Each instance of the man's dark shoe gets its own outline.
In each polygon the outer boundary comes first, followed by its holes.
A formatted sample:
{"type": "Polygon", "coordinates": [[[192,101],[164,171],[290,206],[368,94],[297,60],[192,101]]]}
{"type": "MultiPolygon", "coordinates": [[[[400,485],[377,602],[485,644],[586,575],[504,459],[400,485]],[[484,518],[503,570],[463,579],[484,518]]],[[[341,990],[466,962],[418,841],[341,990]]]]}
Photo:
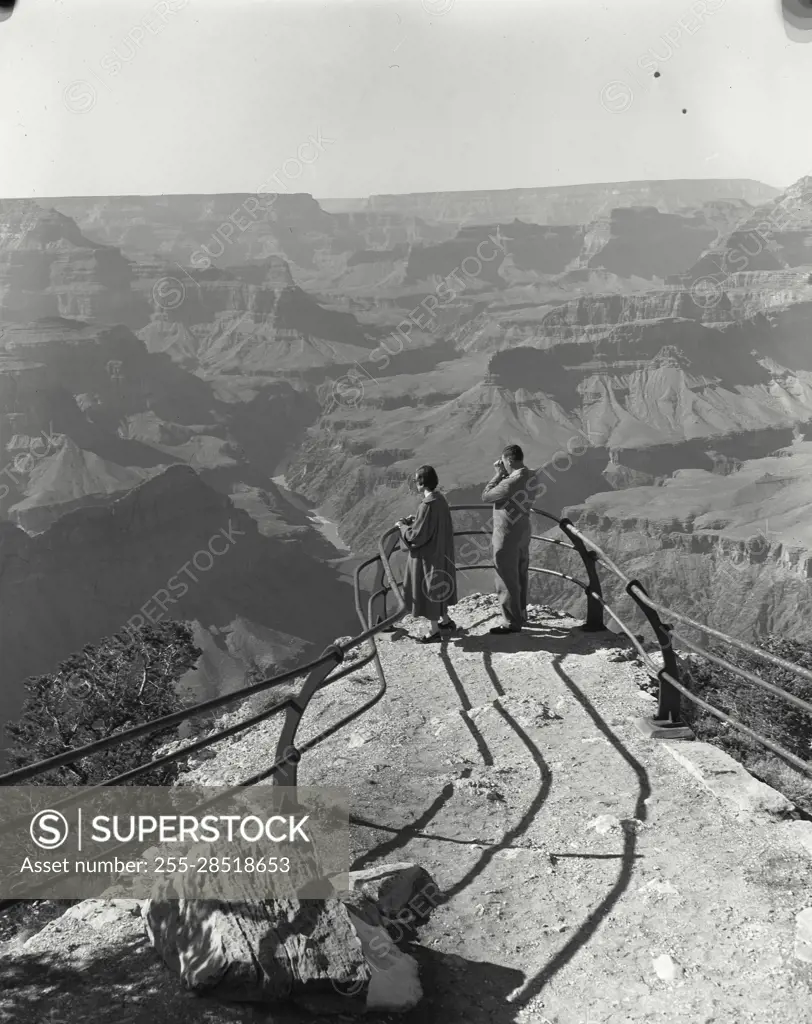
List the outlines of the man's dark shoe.
{"type": "Polygon", "coordinates": [[[517,626],[513,626],[499,625],[490,629],[488,633],[492,634],[503,635],[521,632],[521,627],[517,626]]]}

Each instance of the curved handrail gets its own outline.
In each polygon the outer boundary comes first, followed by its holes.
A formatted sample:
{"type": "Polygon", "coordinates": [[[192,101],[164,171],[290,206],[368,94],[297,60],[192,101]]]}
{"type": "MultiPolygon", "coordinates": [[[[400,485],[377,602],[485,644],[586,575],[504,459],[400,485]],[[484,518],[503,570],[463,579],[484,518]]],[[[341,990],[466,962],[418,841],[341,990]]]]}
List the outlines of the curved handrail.
{"type": "MultiPolygon", "coordinates": [[[[647,721],[656,730],[651,735],[679,735],[678,731],[689,732],[680,721],[680,697],[684,696],[722,721],[765,746],[799,771],[812,776],[812,763],[804,761],[767,737],[761,735],[701,699],[681,683],[672,638],[677,638],[691,650],[748,682],[762,687],[808,714],[812,714],[812,704],[689,641],[661,619],[662,615],[696,628],[751,655],[812,681],[812,672],[746,642],[705,625],[652,599],[638,581],[631,578],[590,538],[565,518],[559,519],[543,510],[532,508],[533,512],[555,521],[572,542],[570,546],[579,552],[588,572],[590,581],[588,586],[562,573],[558,575],[578,584],[585,590],[588,603],[587,628],[603,629],[603,613],[608,614],[637,649],[643,664],[652,677],[658,680],[660,688],[657,717],[647,721]],[[596,569],[597,561],[608,568],[619,580],[646,617],[660,645],[664,666],[658,667],[646,651],[637,636],[603,597],[596,569]]],[[[491,506],[452,506],[452,510],[484,510],[491,506]]],[[[484,564],[463,568],[485,568],[484,564]]],[[[555,575],[552,570],[542,571],[555,575]]]]}
{"type": "Polygon", "coordinates": [[[691,626],[719,639],[727,642],[748,654],[759,657],[777,666],[791,671],[812,682],[812,672],[802,667],[763,650],[738,638],[733,637],[697,622],[682,613],[663,608],[646,595],[644,601],[656,611],[665,613],[676,620],[691,626]]]}
{"type": "Polygon", "coordinates": [[[690,616],[652,600],[637,580],[633,580],[593,541],[571,523],[567,532],[590,547],[596,558],[612,572],[645,615],[659,643],[666,665],[658,670],[635,636],[598,593],[592,595],[635,644],[650,675],[659,681],[659,694],[657,718],[649,721],[667,734],[670,729],[677,730],[681,725],[679,719],[680,695],[738,731],[756,740],[796,769],[812,777],[812,763],[802,760],[779,744],[737,721],[693,693],[681,683],[672,641],[674,636],[692,651],[747,682],[761,686],[812,716],[810,703],[715,654],[688,640],[660,618],[661,613],[696,629],[801,678],[812,681],[812,672],[743,640],[695,621],[690,616]]]}
{"type": "MultiPolygon", "coordinates": [[[[243,701],[252,696],[291,681],[303,675],[323,671],[325,677],[342,661],[347,653],[368,640],[373,640],[373,652],[366,658],[353,664],[352,672],[378,658],[374,645],[374,636],[401,618],[406,609],[401,596],[396,612],[373,626],[365,619],[360,602],[360,573],[367,566],[382,558],[390,579],[395,582],[381,543],[379,554],[356,568],[354,584],[356,610],[363,628],[359,634],[342,644],[329,646],[320,657],[275,676],[141,724],[115,734],[35,763],[0,775],[0,785],[15,785],[133,739],[166,729],[219,708],[243,701]]],[[[101,784],[116,785],[178,759],[252,726],[288,708],[294,700],[290,698],[242,723],[222,729],[204,738],[101,784]]],[[[378,661],[376,666],[379,676],[383,674],[378,661]]],[[[323,678],[322,685],[333,681],[323,678]]]]}

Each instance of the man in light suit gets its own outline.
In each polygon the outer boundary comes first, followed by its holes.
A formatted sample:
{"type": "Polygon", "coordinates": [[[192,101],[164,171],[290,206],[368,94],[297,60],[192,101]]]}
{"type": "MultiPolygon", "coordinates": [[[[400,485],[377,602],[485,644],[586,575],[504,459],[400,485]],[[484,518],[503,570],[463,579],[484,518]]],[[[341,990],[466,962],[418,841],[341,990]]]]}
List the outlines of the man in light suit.
{"type": "Polygon", "coordinates": [[[482,502],[494,504],[493,521],[493,553],[496,570],[496,588],[500,601],[504,622],[489,631],[495,634],[506,634],[520,631],[527,620],[527,602],[531,530],[530,513],[539,489],[537,475],[524,465],[524,453],[519,445],[511,444],[504,448],[501,458],[494,463],[496,472],[482,493],[482,502]]]}

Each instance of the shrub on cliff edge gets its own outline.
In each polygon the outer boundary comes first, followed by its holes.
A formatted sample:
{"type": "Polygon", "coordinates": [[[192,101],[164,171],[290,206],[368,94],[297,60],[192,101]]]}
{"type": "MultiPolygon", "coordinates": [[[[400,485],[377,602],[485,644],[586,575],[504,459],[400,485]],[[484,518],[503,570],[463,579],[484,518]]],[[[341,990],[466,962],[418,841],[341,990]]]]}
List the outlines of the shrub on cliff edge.
{"type": "MultiPolygon", "coordinates": [[[[175,684],[203,653],[194,645],[191,632],[183,623],[167,622],[117,634],[68,657],[55,672],[29,678],[25,684],[27,695],[19,720],[4,727],[12,742],[7,756],[14,767],[22,767],[119,732],[149,720],[178,711],[184,706],[175,684]]],[[[173,727],[118,745],[31,780],[30,785],[96,785],[150,760],[153,752],[176,731],[173,727]]],[[[177,766],[171,763],[130,781],[131,785],[170,785],[177,775],[177,766]]]]}
{"type": "MultiPolygon", "coordinates": [[[[806,762],[812,764],[812,716],[781,698],[700,657],[692,656],[684,661],[683,684],[697,696],[756,732],[777,743],[806,762]]],[[[812,814],[812,778],[796,770],[765,747],[724,723],[685,698],[682,703],[684,719],[694,730],[698,739],[713,743],[726,751],[755,775],[784,794],[806,813],[812,814]]],[[[812,682],[750,654],[720,644],[707,647],[710,652],[812,704],[812,682]]],[[[812,644],[774,635],[768,635],[757,640],[760,648],[812,672],[812,644]]]]}

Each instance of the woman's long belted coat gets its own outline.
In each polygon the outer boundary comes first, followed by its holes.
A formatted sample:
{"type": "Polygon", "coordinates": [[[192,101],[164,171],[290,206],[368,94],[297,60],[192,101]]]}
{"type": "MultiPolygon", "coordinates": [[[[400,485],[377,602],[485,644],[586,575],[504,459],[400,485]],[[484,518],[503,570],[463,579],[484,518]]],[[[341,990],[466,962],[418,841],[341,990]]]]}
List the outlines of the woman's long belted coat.
{"type": "Polygon", "coordinates": [[[423,499],[418,509],[415,521],[411,526],[401,528],[402,536],[409,552],[404,579],[404,595],[408,611],[413,615],[436,620],[443,616],[449,606],[457,603],[457,588],[452,517],[445,496],[435,490],[423,499]]]}

